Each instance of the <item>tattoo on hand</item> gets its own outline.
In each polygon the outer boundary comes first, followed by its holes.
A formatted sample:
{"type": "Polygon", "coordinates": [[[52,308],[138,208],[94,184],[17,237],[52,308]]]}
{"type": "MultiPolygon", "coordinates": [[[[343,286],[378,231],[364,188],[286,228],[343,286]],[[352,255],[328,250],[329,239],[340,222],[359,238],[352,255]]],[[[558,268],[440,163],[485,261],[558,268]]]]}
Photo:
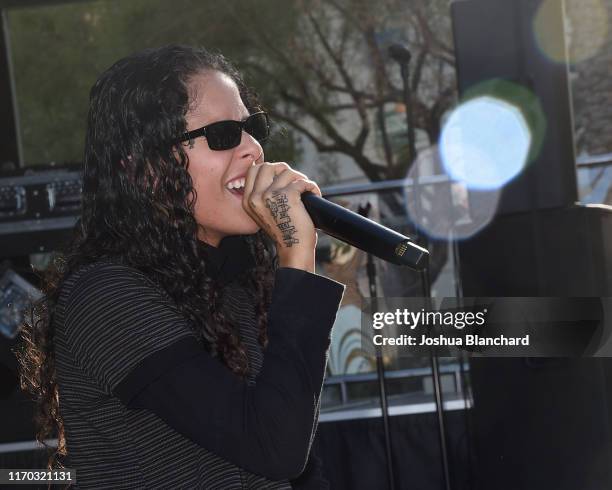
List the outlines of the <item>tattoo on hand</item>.
{"type": "Polygon", "coordinates": [[[290,247],[294,244],[299,243],[299,239],[293,237],[293,235],[298,232],[291,222],[291,218],[288,213],[290,208],[286,194],[278,190],[273,192],[272,199],[266,199],[266,206],[270,211],[278,227],[282,234],[282,238],[286,247],[290,247]]]}

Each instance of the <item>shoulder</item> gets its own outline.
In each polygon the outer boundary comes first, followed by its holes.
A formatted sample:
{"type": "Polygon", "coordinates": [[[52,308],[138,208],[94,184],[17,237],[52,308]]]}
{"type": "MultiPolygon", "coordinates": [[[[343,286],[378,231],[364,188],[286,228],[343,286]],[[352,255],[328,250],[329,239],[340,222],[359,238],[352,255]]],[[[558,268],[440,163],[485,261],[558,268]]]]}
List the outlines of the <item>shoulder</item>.
{"type": "Polygon", "coordinates": [[[124,264],[116,259],[107,258],[83,265],[70,273],[64,278],[58,302],[67,307],[77,304],[82,306],[92,301],[99,305],[110,302],[116,305],[121,303],[138,301],[143,302],[162,302],[170,304],[170,298],[166,291],[143,272],[129,265],[124,264]]]}
{"type": "MultiPolygon", "coordinates": [[[[112,391],[122,379],[148,357],[170,348],[161,358],[156,358],[161,364],[165,357],[196,351],[201,348],[189,319],[180,312],[177,306],[166,293],[142,272],[125,264],[105,260],[80,267],[65,278],[60,318],[57,329],[78,365],[94,379],[112,391]]],[[[144,379],[152,373],[151,361],[146,364],[145,374],[138,375],[144,379]]]]}
{"type": "Polygon", "coordinates": [[[114,258],[104,258],[80,266],[75,270],[71,272],[65,277],[64,284],[73,284],[101,277],[114,277],[123,280],[136,279],[154,284],[143,272],[129,265],[125,264],[114,258]]]}

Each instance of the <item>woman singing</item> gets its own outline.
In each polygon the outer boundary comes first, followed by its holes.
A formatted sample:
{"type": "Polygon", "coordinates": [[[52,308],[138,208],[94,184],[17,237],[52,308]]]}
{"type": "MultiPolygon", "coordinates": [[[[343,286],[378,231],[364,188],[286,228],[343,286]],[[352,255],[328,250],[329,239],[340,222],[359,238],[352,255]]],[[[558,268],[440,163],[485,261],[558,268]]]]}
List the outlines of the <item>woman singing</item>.
{"type": "Polygon", "coordinates": [[[39,441],[58,433],[58,450],[50,462],[76,470],[77,488],[328,489],[311,446],[316,432],[331,329],[344,291],[344,285],[314,273],[317,234],[299,196],[307,190],[320,195],[318,185],[285,163],[265,163],[261,143],[268,135],[270,123],[234,67],[222,56],[192,47],[173,45],[139,52],[121,60],[104,72],[91,90],[84,160],[82,214],[68,249],[50,265],[44,280],[45,298],[35,306],[33,321],[23,328],[22,385],[37,395],[39,441]]]}

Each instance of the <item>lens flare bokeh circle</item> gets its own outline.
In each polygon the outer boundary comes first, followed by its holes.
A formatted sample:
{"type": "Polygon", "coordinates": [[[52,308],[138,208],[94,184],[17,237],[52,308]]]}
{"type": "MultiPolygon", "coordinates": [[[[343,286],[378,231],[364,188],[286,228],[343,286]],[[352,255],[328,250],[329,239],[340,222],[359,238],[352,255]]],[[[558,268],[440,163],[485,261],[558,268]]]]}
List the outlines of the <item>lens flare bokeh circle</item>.
{"type": "Polygon", "coordinates": [[[453,110],[442,129],[439,146],[444,169],[452,179],[464,183],[469,189],[482,190],[499,189],[518,175],[526,165],[532,142],[531,132],[521,110],[516,106],[501,99],[486,95],[473,98],[461,104],[453,110]]]}
{"type": "Polygon", "coordinates": [[[465,239],[474,235],[486,227],[493,219],[496,213],[501,193],[500,189],[484,190],[469,190],[462,182],[455,182],[447,175],[438,173],[441,166],[439,148],[435,146],[421,151],[417,159],[408,172],[405,191],[405,202],[410,220],[427,236],[437,239],[465,239]]]}

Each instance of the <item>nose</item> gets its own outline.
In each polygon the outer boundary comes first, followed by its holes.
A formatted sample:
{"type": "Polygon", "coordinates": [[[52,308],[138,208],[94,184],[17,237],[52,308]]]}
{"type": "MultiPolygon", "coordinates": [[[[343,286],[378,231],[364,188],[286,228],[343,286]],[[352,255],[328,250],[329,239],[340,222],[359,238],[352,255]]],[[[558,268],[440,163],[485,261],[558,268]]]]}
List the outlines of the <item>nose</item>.
{"type": "Polygon", "coordinates": [[[260,159],[263,155],[263,149],[261,145],[255,138],[245,131],[242,131],[241,140],[240,144],[236,150],[239,158],[251,161],[256,161],[260,159]]]}

